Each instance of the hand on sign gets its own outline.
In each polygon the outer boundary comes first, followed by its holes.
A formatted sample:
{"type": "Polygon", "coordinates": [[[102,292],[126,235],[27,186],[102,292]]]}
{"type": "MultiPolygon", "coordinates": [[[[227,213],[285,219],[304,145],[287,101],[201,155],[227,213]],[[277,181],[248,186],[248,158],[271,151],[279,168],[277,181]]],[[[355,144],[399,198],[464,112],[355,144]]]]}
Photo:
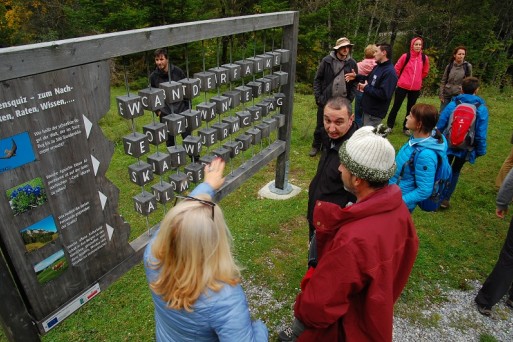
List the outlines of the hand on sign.
{"type": "Polygon", "coordinates": [[[213,160],[210,164],[205,166],[204,172],[205,176],[205,182],[209,184],[215,191],[220,188],[224,182],[225,178],[223,176],[223,172],[225,167],[225,163],[223,159],[218,157],[213,160]]]}

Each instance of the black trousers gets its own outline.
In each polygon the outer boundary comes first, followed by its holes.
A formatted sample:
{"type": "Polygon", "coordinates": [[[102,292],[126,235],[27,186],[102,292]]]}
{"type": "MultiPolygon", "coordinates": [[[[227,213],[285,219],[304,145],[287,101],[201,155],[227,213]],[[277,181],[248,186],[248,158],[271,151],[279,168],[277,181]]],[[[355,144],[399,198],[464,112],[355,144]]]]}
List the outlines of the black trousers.
{"type": "MultiPolygon", "coordinates": [[[[167,147],[174,146],[176,145],[176,141],[175,136],[168,134],[168,139],[167,137],[166,145],[167,147]]],[[[191,134],[191,132],[186,131],[182,133],[181,132],[182,140],[191,134]]],[[[159,117],[161,123],[163,123],[164,122],[163,117],[172,114],[162,115],[162,113],[159,117]]]]}
{"type": "Polygon", "coordinates": [[[453,155],[449,155],[448,157],[449,165],[450,163],[452,169],[452,173],[451,182],[445,194],[444,200],[450,200],[451,197],[453,193],[454,192],[459,179],[460,173],[462,168],[466,162],[466,158],[460,158],[453,155]]]}
{"type": "Polygon", "coordinates": [[[491,307],[497,303],[509,290],[509,297],[513,299],[513,290],[512,286],[513,278],[513,219],[512,217],[505,242],[499,255],[499,258],[494,268],[479,291],[475,299],[476,303],[486,306],[491,307]]]}
{"type": "Polygon", "coordinates": [[[403,131],[405,128],[406,120],[406,116],[410,113],[411,109],[417,100],[420,95],[420,91],[407,90],[399,87],[397,87],[395,92],[394,99],[394,103],[392,108],[388,116],[387,123],[387,127],[392,128],[394,127],[397,115],[405,98],[407,97],[407,103],[406,114],[403,123],[403,131]]]}
{"type": "Polygon", "coordinates": [[[325,131],[324,126],[324,110],[323,106],[318,106],[317,110],[316,119],[316,126],[314,131],[312,147],[314,147],[320,150],[321,150],[322,144],[322,133],[325,131]]]}

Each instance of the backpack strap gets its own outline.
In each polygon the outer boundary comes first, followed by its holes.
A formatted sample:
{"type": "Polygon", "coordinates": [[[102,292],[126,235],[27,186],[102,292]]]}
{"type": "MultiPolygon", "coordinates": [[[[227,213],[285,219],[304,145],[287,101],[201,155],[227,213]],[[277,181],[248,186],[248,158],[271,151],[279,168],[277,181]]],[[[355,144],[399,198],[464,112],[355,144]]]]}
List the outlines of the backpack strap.
{"type": "Polygon", "coordinates": [[[416,147],[415,145],[414,150],[410,157],[408,161],[408,164],[412,173],[415,179],[415,165],[418,158],[418,155],[425,149],[417,146],[416,147]]]}
{"type": "Polygon", "coordinates": [[[453,66],[454,61],[451,61],[447,66],[447,80],[449,77],[450,73],[453,66]]]}
{"type": "MultiPolygon", "coordinates": [[[[458,105],[464,103],[465,103],[467,102],[463,102],[461,99],[457,99],[456,101],[455,99],[456,105],[458,105]]],[[[477,101],[474,103],[472,104],[477,108],[475,109],[480,108],[478,107],[482,104],[478,101],[477,101]]]]}
{"type": "MultiPolygon", "coordinates": [[[[464,73],[464,77],[469,77],[470,75],[468,64],[468,62],[464,61],[463,63],[464,73]]],[[[454,61],[452,61],[448,64],[447,69],[447,78],[449,77],[451,69],[452,69],[454,61]]]]}
{"type": "MultiPolygon", "coordinates": [[[[416,187],[415,168],[416,162],[418,158],[418,157],[422,151],[430,148],[425,148],[417,147],[416,145],[415,149],[410,157],[408,161],[408,165],[410,166],[410,170],[414,180],[414,181],[416,187]]],[[[432,150],[434,151],[437,158],[437,164],[435,170],[435,177],[437,171],[438,173],[438,169],[441,164],[441,158],[442,158],[438,151],[434,150],[432,150]]],[[[404,164],[403,167],[404,169],[404,164]]]]}
{"type": "Polygon", "coordinates": [[[469,77],[470,75],[468,64],[468,62],[464,61],[463,63],[464,73],[465,77],[469,77]]]}
{"type": "MultiPolygon", "coordinates": [[[[396,184],[399,185],[400,182],[403,177],[405,170],[406,166],[409,166],[410,170],[414,171],[415,167],[416,157],[417,159],[417,153],[420,153],[422,149],[416,146],[415,145],[414,149],[407,162],[405,162],[402,166],[401,171],[399,175],[398,180],[396,184]]],[[[413,171],[414,183],[415,181],[415,174],[413,171]]]]}
{"type": "Polygon", "coordinates": [[[410,59],[411,55],[409,51],[406,54],[405,62],[404,62],[399,74],[398,77],[399,78],[403,72],[407,64],[410,59]]]}
{"type": "Polygon", "coordinates": [[[446,137],[448,140],[449,134],[449,133],[451,130],[454,118],[454,111],[455,111],[457,106],[463,103],[461,100],[462,99],[455,99],[454,101],[456,104],[455,108],[451,111],[451,113],[447,122],[447,125],[443,133],[446,137]]]}
{"type": "MultiPolygon", "coordinates": [[[[402,67],[398,76],[398,78],[400,77],[404,70],[407,64],[410,59],[411,55],[409,51],[406,54],[406,58],[404,63],[402,67]]],[[[425,64],[427,58],[425,54],[421,52],[421,56],[423,65],[425,64]]]]}

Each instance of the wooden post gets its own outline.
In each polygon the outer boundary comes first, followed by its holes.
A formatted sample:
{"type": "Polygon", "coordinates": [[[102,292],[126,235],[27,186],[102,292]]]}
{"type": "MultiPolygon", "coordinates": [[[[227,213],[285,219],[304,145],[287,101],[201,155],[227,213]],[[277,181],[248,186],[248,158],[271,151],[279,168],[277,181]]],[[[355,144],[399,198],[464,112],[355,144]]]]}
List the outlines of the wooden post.
{"type": "Polygon", "coordinates": [[[282,113],[285,114],[285,125],[281,127],[278,132],[278,139],[285,141],[286,146],[284,152],[278,156],[276,164],[275,181],[275,187],[282,190],[286,190],[287,184],[288,169],[290,150],[290,139],[292,124],[293,101],[294,95],[294,90],[296,67],[297,45],[299,21],[299,12],[294,12],[293,24],[284,27],[283,40],[284,44],[283,48],[284,48],[290,51],[290,57],[289,62],[284,65],[284,71],[288,73],[289,77],[288,83],[284,87],[285,99],[282,109],[282,113]]]}
{"type": "Polygon", "coordinates": [[[29,314],[12,278],[2,254],[0,252],[0,298],[2,298],[2,305],[0,305],[0,321],[5,334],[9,341],[16,341],[25,342],[40,341],[38,332],[29,314]]]}

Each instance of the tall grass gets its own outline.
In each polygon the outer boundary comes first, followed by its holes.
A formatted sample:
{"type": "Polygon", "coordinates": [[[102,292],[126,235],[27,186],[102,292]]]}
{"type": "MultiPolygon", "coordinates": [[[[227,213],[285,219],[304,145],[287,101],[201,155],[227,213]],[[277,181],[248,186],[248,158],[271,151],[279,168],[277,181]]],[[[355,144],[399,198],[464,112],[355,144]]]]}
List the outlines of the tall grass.
{"type": "MultiPolygon", "coordinates": [[[[487,102],[490,112],[487,155],[478,159],[475,165],[465,165],[449,210],[431,213],[414,210],[413,217],[420,240],[420,250],[408,284],[400,300],[398,314],[412,317],[427,303],[444,301],[443,289],[469,290],[468,281],[474,279],[483,280],[493,267],[507,230],[509,219],[499,221],[494,214],[495,189],[494,179],[504,159],[511,149],[509,142],[513,127],[509,110],[513,104],[512,91],[500,93],[494,89],[486,89],[481,93],[487,102]]],[[[220,202],[234,237],[234,247],[237,258],[244,267],[244,286],[248,289],[257,287],[263,291],[259,294],[250,294],[250,305],[254,316],[266,322],[273,339],[278,328],[290,321],[293,303],[305,268],[308,234],[306,215],[308,185],[316,170],[318,159],[308,157],[315,120],[316,107],[312,95],[295,94],[291,144],[289,182],[301,188],[300,194],[290,200],[278,201],[258,198],[257,191],[274,177],[274,165],[268,165],[240,188],[220,202]]],[[[142,265],[138,265],[85,306],[43,337],[44,341],[147,341],[154,340],[153,308],[142,265]]],[[[131,127],[112,110],[101,122],[104,133],[116,144],[115,153],[107,175],[121,189],[120,212],[132,225],[132,239],[146,229],[147,223],[133,211],[132,196],[141,189],[128,182],[127,166],[134,161],[124,155],[120,138],[130,132],[131,127]]],[[[407,138],[397,129],[389,138],[397,151],[407,138]]],[[[430,103],[439,106],[435,97],[421,97],[418,102],[430,103]]],[[[152,225],[161,219],[162,210],[148,219],[152,225]]],[[[397,128],[404,116],[404,107],[398,115],[397,128]]],[[[115,89],[112,96],[119,95],[120,91],[115,89]]],[[[245,158],[252,156],[249,151],[245,158]]]]}

